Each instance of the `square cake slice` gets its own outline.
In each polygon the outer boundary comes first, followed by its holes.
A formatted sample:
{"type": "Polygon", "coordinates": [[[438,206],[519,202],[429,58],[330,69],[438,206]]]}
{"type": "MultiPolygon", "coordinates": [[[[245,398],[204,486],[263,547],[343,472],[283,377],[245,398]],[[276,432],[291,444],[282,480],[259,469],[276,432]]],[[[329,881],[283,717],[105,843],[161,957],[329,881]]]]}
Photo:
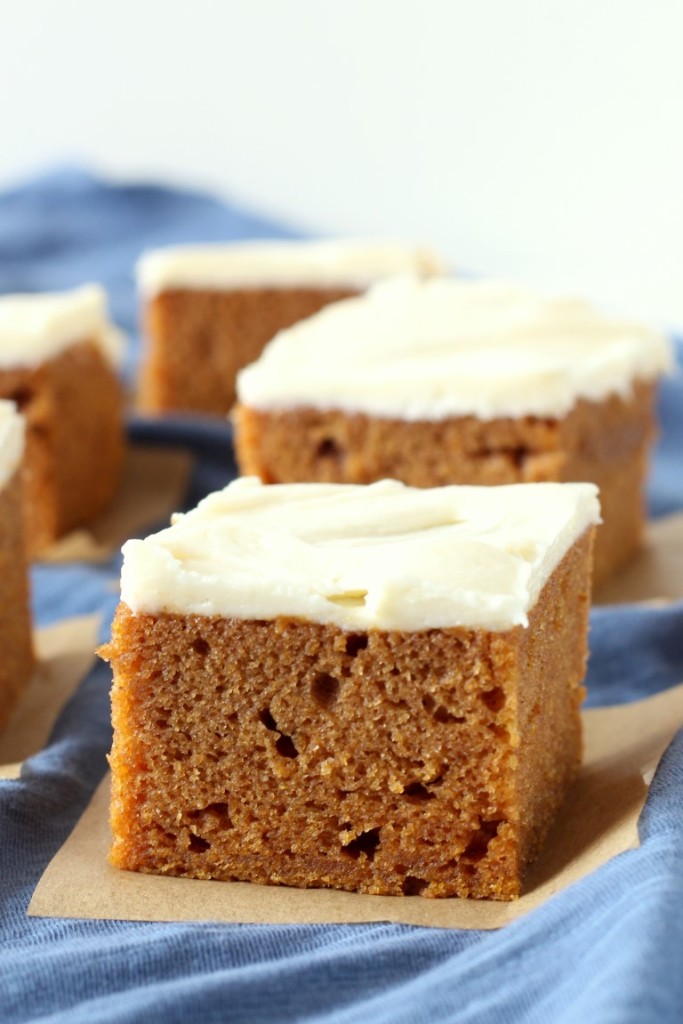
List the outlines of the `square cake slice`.
{"type": "Polygon", "coordinates": [[[378,280],[400,273],[433,274],[446,270],[436,256],[417,247],[369,240],[328,242],[268,241],[175,247],[151,252],[140,261],[138,277],[142,300],[146,353],[141,376],[140,405],[150,412],[189,411],[226,416],[234,402],[236,371],[257,359],[265,345],[278,331],[316,313],[329,303],[361,293],[378,280]]]}
{"type": "Polygon", "coordinates": [[[370,485],[262,485],[254,479],[239,479],[158,534],[125,544],[121,599],[109,644],[101,653],[113,666],[112,864],[133,871],[306,887],[328,887],[375,894],[517,898],[526,866],[536,855],[579,765],[582,746],[579,707],[583,693],[593,531],[600,514],[594,485],[546,484],[490,488],[412,489],[392,480],[370,485]]]}
{"type": "Polygon", "coordinates": [[[40,556],[52,542],[74,528],[86,525],[103,512],[112,499],[120,479],[124,448],[123,397],[116,371],[121,345],[120,335],[108,320],[103,289],[93,285],[65,292],[0,296],[0,398],[14,400],[26,419],[25,500],[28,550],[32,557],[40,556]]]}
{"type": "Polygon", "coordinates": [[[266,482],[319,481],[365,483],[389,477],[423,488],[449,484],[492,485],[548,481],[591,481],[599,485],[604,524],[595,549],[595,581],[597,585],[628,561],[641,545],[644,525],[644,487],[649,451],[655,431],[654,402],[658,376],[672,365],[670,346],[663,336],[641,326],[608,318],[579,300],[545,298],[502,283],[442,279],[383,282],[361,297],[340,302],[279,335],[268,346],[259,361],[239,374],[235,423],[238,461],[242,475],[257,475],[266,482]]]}
{"type": "Polygon", "coordinates": [[[0,400],[0,697],[0,729],[4,728],[19,697],[31,674],[34,662],[32,645],[27,562],[25,549],[21,470],[24,447],[24,424],[13,403],[0,400]]]}

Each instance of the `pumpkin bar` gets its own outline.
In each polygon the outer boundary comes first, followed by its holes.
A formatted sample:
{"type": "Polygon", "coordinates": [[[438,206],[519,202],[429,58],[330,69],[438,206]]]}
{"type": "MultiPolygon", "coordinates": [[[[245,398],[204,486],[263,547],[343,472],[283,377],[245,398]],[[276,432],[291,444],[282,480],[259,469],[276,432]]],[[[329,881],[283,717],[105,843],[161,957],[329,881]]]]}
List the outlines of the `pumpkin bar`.
{"type": "Polygon", "coordinates": [[[241,479],[209,497],[163,532],[125,544],[121,599],[109,645],[100,652],[113,664],[112,864],[123,869],[188,877],[341,889],[373,894],[515,898],[578,769],[582,746],[579,707],[583,694],[593,532],[600,515],[595,486],[570,484],[414,489],[392,480],[364,486],[313,484],[264,486],[254,479],[241,479]]]}
{"type": "Polygon", "coordinates": [[[597,585],[630,559],[642,544],[644,525],[644,484],[655,425],[656,380],[673,361],[668,340],[651,329],[606,317],[578,299],[545,298],[504,283],[443,279],[384,282],[365,295],[339,303],[276,337],[257,362],[240,373],[235,421],[239,470],[268,482],[319,481],[361,483],[391,477],[422,488],[451,484],[496,485],[531,482],[591,481],[599,485],[604,523],[594,552],[597,585]]]}
{"type": "Polygon", "coordinates": [[[26,420],[25,501],[28,550],[32,557],[40,556],[53,541],[73,529],[88,524],[107,508],[119,484],[124,448],[123,397],[116,370],[122,338],[107,318],[105,293],[95,284],[62,293],[21,294],[0,296],[0,398],[14,400],[26,420]]]}
{"type": "Polygon", "coordinates": [[[24,536],[21,468],[24,449],[24,422],[11,402],[0,401],[0,673],[0,729],[4,728],[19,697],[31,674],[34,662],[31,637],[28,576],[24,536]]]}
{"type": "Polygon", "coordinates": [[[305,242],[268,241],[168,248],[151,252],[140,261],[138,277],[142,300],[146,352],[141,373],[140,406],[150,412],[186,411],[225,416],[234,402],[236,371],[258,358],[264,346],[278,331],[317,312],[330,302],[361,293],[377,280],[400,273],[434,274],[445,269],[437,257],[423,250],[399,244],[367,241],[305,242]]]}

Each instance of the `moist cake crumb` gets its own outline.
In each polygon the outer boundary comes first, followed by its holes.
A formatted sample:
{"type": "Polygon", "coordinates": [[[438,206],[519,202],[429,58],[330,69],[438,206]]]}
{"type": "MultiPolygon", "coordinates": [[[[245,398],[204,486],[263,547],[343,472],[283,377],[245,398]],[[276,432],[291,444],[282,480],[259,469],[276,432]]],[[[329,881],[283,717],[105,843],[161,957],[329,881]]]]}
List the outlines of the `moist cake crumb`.
{"type": "Polygon", "coordinates": [[[100,653],[113,664],[112,863],[123,869],[192,877],[339,889],[378,894],[512,899],[520,894],[525,867],[536,855],[579,765],[593,527],[599,514],[591,485],[542,485],[501,489],[457,487],[422,492],[388,481],[367,488],[295,485],[279,488],[239,480],[154,537],[126,544],[122,594],[109,645],[100,653]]]}

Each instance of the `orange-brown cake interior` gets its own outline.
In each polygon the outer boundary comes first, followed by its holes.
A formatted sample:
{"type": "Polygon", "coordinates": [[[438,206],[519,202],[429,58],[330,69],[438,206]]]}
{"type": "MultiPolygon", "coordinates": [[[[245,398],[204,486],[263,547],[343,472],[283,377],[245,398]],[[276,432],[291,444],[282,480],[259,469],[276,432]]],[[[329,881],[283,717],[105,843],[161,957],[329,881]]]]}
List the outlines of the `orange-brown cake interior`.
{"type": "Polygon", "coordinates": [[[235,380],[238,370],[258,358],[267,342],[279,331],[321,310],[325,305],[358,293],[352,288],[251,287],[221,290],[169,288],[150,298],[143,313],[147,349],[141,375],[140,406],[149,411],[196,411],[222,416],[227,415],[235,400],[235,380]]]}
{"type": "Polygon", "coordinates": [[[408,632],[372,630],[356,633],[299,619],[249,620],[170,613],[136,614],[120,605],[109,646],[102,651],[114,668],[112,773],[113,864],[131,870],[304,886],[326,886],[382,894],[511,898],[519,895],[525,863],[535,856],[579,764],[581,748],[579,707],[585,666],[592,532],[590,528],[570,549],[550,577],[529,616],[529,625],[504,631],[452,628],[408,632]]]}
{"type": "Polygon", "coordinates": [[[655,432],[654,406],[657,386],[649,382],[636,382],[631,397],[612,395],[601,401],[579,400],[565,418],[530,416],[484,420],[471,416],[417,422],[310,408],[263,411],[241,405],[235,411],[236,453],[242,475],[254,475],[268,483],[316,481],[324,482],[367,483],[389,477],[420,488],[454,484],[499,485],[548,481],[565,482],[592,481],[599,486],[604,527],[598,533],[595,554],[595,580],[596,586],[630,559],[641,545],[645,521],[644,492],[648,455],[655,432]]]}
{"type": "Polygon", "coordinates": [[[4,728],[32,672],[34,661],[31,638],[31,623],[29,603],[29,590],[24,538],[21,474],[17,469],[0,491],[0,652],[0,729],[4,728]]]}
{"type": "Polygon", "coordinates": [[[14,400],[26,419],[25,492],[28,549],[32,557],[39,555],[56,539],[68,531],[91,521],[108,506],[119,484],[124,451],[123,400],[121,388],[114,371],[97,344],[86,341],[70,346],[36,367],[0,370],[0,397],[14,400]]]}

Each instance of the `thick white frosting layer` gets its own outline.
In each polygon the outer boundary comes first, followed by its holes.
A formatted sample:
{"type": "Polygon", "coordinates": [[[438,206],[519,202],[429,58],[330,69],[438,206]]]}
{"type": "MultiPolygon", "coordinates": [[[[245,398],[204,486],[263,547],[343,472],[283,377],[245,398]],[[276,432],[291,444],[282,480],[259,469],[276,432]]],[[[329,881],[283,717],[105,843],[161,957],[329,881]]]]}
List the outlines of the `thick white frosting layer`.
{"type": "Polygon", "coordinates": [[[245,405],[262,410],[313,407],[412,420],[437,420],[469,414],[485,419],[521,415],[562,416],[581,398],[599,400],[611,393],[629,394],[635,379],[652,379],[672,367],[671,345],[663,335],[640,325],[609,319],[581,300],[566,298],[544,298],[508,284],[484,281],[402,278],[378,284],[365,295],[330,305],[318,314],[276,335],[259,360],[238,374],[238,399],[245,405]]]}
{"type": "Polygon", "coordinates": [[[0,369],[36,366],[56,356],[73,344],[88,340],[97,344],[112,365],[119,365],[123,350],[123,335],[108,319],[106,293],[99,285],[87,285],[70,291],[32,294],[9,294],[0,296],[0,369]]]}
{"type": "Polygon", "coordinates": [[[171,527],[146,539],[125,543],[120,597],[136,613],[175,613],[258,619],[292,616],[319,623],[333,623],[346,630],[418,630],[459,625],[498,631],[524,624],[543,586],[572,543],[600,517],[596,486],[589,484],[533,484],[493,488],[452,486],[422,491],[388,480],[367,486],[324,484],[263,485],[254,478],[243,478],[204,499],[193,512],[175,518],[171,527]]]}
{"type": "Polygon", "coordinates": [[[167,289],[216,289],[260,287],[342,287],[365,289],[379,279],[406,273],[425,275],[446,273],[446,267],[436,255],[424,249],[389,242],[341,240],[324,242],[284,241],[255,242],[174,247],[151,252],[142,258],[138,265],[138,282],[143,295],[150,296],[167,289]]]}
{"type": "Polygon", "coordinates": [[[18,468],[22,458],[24,447],[24,421],[17,411],[15,405],[11,401],[0,400],[0,488],[3,488],[18,468]]]}

